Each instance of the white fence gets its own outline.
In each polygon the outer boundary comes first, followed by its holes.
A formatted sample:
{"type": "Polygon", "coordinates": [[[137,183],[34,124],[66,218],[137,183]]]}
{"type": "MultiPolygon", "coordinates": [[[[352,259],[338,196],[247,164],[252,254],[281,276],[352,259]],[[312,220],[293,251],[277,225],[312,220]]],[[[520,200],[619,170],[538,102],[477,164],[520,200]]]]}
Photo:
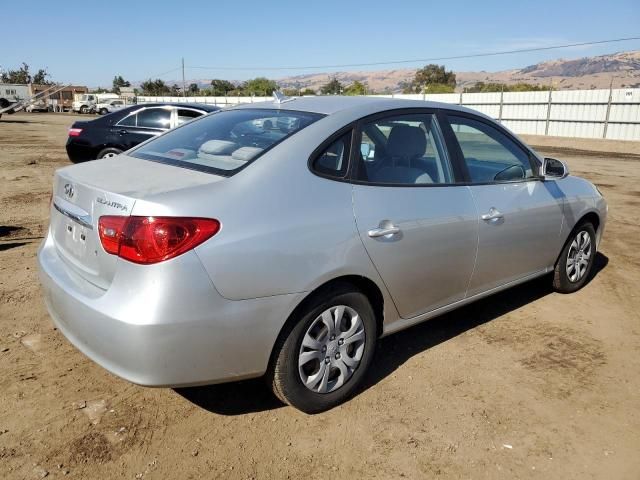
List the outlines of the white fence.
{"type": "MultiPolygon", "coordinates": [[[[569,90],[552,91],[479,93],[428,94],[396,94],[379,96],[405,99],[436,101],[462,105],[479,111],[500,121],[514,132],[524,134],[640,141],[640,88],[630,89],[569,90]]],[[[241,103],[249,103],[269,100],[273,97],[138,97],[138,102],[194,102],[214,104],[225,107],[241,103]]]]}

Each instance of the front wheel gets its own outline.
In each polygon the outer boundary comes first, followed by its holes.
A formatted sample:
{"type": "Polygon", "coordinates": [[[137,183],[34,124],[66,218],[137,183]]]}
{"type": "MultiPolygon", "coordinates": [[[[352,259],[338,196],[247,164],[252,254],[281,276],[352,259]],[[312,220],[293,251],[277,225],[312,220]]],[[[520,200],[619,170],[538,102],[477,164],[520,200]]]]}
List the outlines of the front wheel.
{"type": "Polygon", "coordinates": [[[318,297],[299,313],[279,339],[274,351],[274,360],[267,377],[274,393],[282,401],[307,413],[315,413],[327,410],[343,402],[358,388],[373,358],[377,339],[375,315],[368,299],[363,293],[348,285],[340,285],[318,297]]]}
{"type": "Polygon", "coordinates": [[[572,293],[582,288],[588,279],[593,266],[596,253],[596,246],[595,248],[596,237],[595,230],[592,224],[588,222],[585,222],[580,224],[574,229],[566,243],[555,266],[553,284],[555,290],[562,293],[572,293]]]}
{"type": "Polygon", "coordinates": [[[85,106],[81,106],[79,113],[82,114],[86,114],[88,112],[88,108],[85,106]]]}

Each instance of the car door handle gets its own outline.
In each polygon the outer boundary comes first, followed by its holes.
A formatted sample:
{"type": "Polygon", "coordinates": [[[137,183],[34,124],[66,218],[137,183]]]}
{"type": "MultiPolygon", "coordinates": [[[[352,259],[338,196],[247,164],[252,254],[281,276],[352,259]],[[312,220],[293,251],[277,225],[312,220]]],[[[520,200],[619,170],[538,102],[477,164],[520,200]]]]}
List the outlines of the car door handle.
{"type": "Polygon", "coordinates": [[[394,225],[388,227],[382,228],[378,228],[372,229],[367,232],[369,237],[375,238],[390,235],[394,235],[399,233],[400,229],[394,225]]]}
{"type": "Polygon", "coordinates": [[[503,214],[494,207],[491,207],[488,213],[481,215],[481,219],[485,221],[488,221],[503,218],[503,214]]]}
{"type": "Polygon", "coordinates": [[[126,129],[120,129],[119,131],[118,129],[118,134],[123,135],[125,135],[129,133],[126,129]]]}

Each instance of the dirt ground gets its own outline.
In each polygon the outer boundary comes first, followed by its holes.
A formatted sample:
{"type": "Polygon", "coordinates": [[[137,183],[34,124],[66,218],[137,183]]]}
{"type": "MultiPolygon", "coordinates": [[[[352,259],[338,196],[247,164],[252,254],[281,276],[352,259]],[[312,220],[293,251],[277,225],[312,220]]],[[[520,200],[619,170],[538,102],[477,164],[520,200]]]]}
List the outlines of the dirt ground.
{"type": "Polygon", "coordinates": [[[1,479],[55,478],[102,479],[236,478],[240,479],[303,478],[485,478],[640,479],[640,199],[640,143],[606,142],[528,137],[543,153],[565,159],[573,172],[596,182],[609,202],[610,215],[594,278],[582,291],[568,296],[551,292],[549,278],[529,283],[382,340],[365,388],[346,405],[312,417],[278,403],[259,380],[217,386],[178,390],[140,388],[117,378],[82,356],[53,326],[41,300],[36,272],[36,250],[46,230],[52,170],[68,164],[64,148],[66,129],[76,117],[62,114],[18,114],[0,119],[0,459],[1,479]]]}

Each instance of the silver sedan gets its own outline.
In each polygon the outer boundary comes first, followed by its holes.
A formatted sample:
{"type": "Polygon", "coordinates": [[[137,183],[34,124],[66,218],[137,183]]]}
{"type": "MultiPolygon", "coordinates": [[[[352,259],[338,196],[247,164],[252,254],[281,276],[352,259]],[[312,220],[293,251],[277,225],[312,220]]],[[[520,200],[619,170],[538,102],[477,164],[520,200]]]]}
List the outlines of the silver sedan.
{"type": "Polygon", "coordinates": [[[54,323],[75,346],[102,366],[130,382],[150,386],[189,386],[264,376],[279,399],[306,412],[318,412],[339,404],[356,391],[372,361],[377,339],[509,287],[548,274],[555,290],[566,293],[580,289],[588,280],[607,217],[607,203],[594,185],[570,174],[562,161],[541,157],[507,129],[480,113],[454,105],[363,97],[313,97],[253,104],[213,113],[146,142],[114,158],[62,168],[55,173],[49,230],[38,254],[44,297],[54,323]]]}

